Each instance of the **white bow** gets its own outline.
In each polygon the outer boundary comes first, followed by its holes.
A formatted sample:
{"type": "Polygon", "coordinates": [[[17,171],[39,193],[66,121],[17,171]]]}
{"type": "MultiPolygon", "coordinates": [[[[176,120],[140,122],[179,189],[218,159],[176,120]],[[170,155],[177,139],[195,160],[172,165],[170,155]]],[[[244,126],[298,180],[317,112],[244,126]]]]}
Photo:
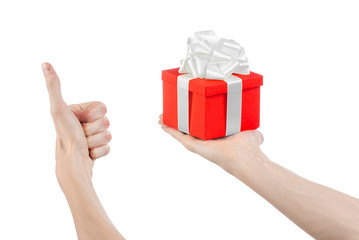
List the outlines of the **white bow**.
{"type": "Polygon", "coordinates": [[[230,40],[222,38],[218,38],[213,31],[202,31],[194,33],[194,38],[188,38],[187,45],[188,49],[186,58],[181,60],[181,67],[179,71],[181,73],[191,73],[194,78],[219,79],[224,80],[234,73],[246,75],[250,74],[248,61],[245,55],[244,50],[242,46],[233,40],[230,40]]]}

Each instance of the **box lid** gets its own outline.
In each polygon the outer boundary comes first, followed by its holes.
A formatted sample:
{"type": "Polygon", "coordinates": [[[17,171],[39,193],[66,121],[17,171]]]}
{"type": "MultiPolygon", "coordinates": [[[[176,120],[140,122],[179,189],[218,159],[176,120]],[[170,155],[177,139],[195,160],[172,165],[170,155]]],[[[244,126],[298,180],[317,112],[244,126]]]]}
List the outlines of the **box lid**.
{"type": "MultiPolygon", "coordinates": [[[[206,96],[210,96],[227,93],[227,83],[223,80],[213,80],[197,78],[191,80],[189,86],[189,91],[202,95],[206,96]]],[[[254,72],[250,72],[250,75],[232,74],[242,79],[243,89],[247,89],[257,87],[263,85],[263,76],[254,72]]],[[[177,85],[177,77],[182,74],[178,72],[180,68],[173,68],[175,69],[162,70],[162,80],[170,84],[177,85]]]]}

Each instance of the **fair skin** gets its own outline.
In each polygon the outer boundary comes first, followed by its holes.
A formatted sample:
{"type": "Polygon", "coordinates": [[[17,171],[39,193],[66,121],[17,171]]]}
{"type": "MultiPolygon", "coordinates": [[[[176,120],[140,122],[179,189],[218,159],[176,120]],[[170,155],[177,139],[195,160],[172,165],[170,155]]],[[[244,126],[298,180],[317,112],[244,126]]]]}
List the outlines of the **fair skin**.
{"type": "Polygon", "coordinates": [[[104,104],[99,102],[93,102],[71,105],[67,105],[62,97],[60,85],[60,81],[53,67],[47,63],[42,65],[50,100],[50,108],[57,135],[56,146],[56,175],[60,186],[66,197],[72,213],[77,233],[78,239],[95,240],[95,239],[114,240],[122,240],[124,239],[112,223],[105,211],[98,197],[92,184],[92,173],[95,159],[102,157],[109,153],[109,148],[108,143],[112,137],[107,130],[109,122],[105,116],[106,112],[106,108],[104,104]]]}
{"type": "Polygon", "coordinates": [[[164,131],[168,133],[183,144],[187,149],[205,158],[218,165],[249,187],[275,207],[292,221],[315,239],[358,239],[359,235],[359,200],[335,190],[315,183],[307,180],[284,168],[273,162],[261,151],[260,146],[263,141],[263,136],[258,130],[242,132],[228,137],[215,140],[203,141],[164,125],[162,122],[162,115],[160,115],[159,123],[164,131]]]}
{"type": "MultiPolygon", "coordinates": [[[[161,114],[159,123],[164,131],[168,133],[180,142],[190,151],[200,155],[219,166],[247,185],[315,239],[357,239],[359,235],[359,200],[340,192],[307,180],[269,160],[260,149],[263,138],[262,134],[256,130],[243,132],[227,137],[215,140],[203,141],[164,125],[163,126],[161,114]]],[[[106,130],[109,124],[105,117],[106,109],[102,103],[96,102],[67,106],[62,98],[59,79],[50,64],[45,63],[43,67],[50,98],[51,111],[57,134],[56,159],[56,174],[60,185],[66,197],[70,207],[79,239],[124,239],[111,222],[100,202],[92,185],[92,171],[94,160],[106,155],[109,151],[110,134],[106,130]]]]}

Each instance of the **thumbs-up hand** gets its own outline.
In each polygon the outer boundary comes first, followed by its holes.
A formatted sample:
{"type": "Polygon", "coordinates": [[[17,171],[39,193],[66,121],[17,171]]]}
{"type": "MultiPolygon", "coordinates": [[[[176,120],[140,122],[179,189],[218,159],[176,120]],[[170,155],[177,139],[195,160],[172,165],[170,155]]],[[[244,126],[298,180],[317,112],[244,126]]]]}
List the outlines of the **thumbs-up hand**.
{"type": "Polygon", "coordinates": [[[61,92],[60,81],[53,67],[48,62],[42,65],[50,100],[51,113],[57,133],[56,150],[56,172],[60,185],[66,184],[65,180],[69,178],[84,181],[91,181],[92,175],[92,170],[94,163],[94,159],[102,157],[108,154],[110,150],[108,143],[111,139],[111,133],[106,130],[109,126],[109,122],[105,115],[107,110],[105,105],[100,102],[91,102],[79,104],[67,105],[63,99],[61,92]]]}

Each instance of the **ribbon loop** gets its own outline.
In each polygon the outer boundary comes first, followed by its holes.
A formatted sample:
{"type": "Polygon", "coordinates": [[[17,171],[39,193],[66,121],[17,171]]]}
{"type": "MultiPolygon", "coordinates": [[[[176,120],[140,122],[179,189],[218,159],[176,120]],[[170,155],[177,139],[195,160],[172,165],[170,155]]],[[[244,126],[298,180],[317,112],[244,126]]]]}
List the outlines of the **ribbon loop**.
{"type": "Polygon", "coordinates": [[[249,74],[249,65],[242,46],[233,40],[230,40],[222,38],[218,38],[213,31],[201,31],[195,33],[193,38],[189,38],[187,42],[188,48],[186,58],[181,61],[181,67],[179,71],[181,73],[191,73],[194,77],[223,80],[228,77],[233,73],[236,73],[245,75],[249,74]]]}
{"type": "Polygon", "coordinates": [[[189,97],[188,93],[190,80],[197,78],[202,78],[219,80],[223,80],[227,82],[227,99],[226,122],[226,136],[239,132],[241,128],[242,92],[242,80],[232,75],[234,73],[246,75],[249,74],[249,64],[245,56],[243,47],[233,40],[218,38],[213,31],[203,31],[194,33],[194,38],[189,38],[187,42],[187,57],[181,60],[181,67],[179,72],[185,74],[178,76],[177,85],[178,130],[189,134],[189,97]]]}

